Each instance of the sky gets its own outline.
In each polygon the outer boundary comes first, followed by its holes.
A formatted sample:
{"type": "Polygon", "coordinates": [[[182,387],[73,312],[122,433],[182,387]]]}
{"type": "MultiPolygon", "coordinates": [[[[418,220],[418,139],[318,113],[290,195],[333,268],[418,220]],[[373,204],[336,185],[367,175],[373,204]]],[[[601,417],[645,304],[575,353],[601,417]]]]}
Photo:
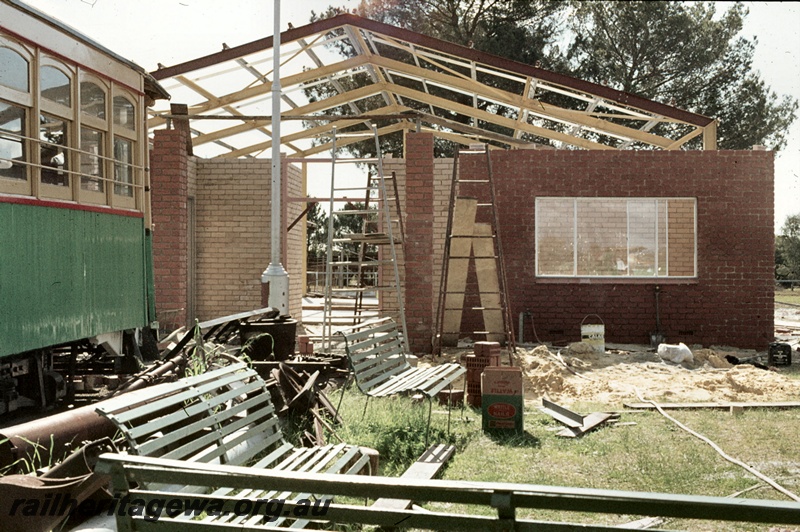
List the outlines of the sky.
{"type": "MultiPolygon", "coordinates": [[[[168,66],[221,50],[223,43],[234,46],[273,34],[274,3],[268,0],[22,0],[30,5],[62,21],[118,54],[133,61],[148,70],[155,70],[159,63],[168,66]]],[[[743,2],[750,12],[741,35],[758,38],[753,65],[775,93],[800,98],[800,2],[743,2]]],[[[800,213],[800,118],[789,128],[787,146],[775,156],[775,229],[777,234],[788,216],[800,213]]],[[[308,24],[312,11],[320,13],[332,4],[351,9],[356,8],[360,0],[293,0],[281,2],[281,26],[285,31],[288,23],[298,26],[308,24]]],[[[719,2],[721,11],[732,2],[719,2]]]]}

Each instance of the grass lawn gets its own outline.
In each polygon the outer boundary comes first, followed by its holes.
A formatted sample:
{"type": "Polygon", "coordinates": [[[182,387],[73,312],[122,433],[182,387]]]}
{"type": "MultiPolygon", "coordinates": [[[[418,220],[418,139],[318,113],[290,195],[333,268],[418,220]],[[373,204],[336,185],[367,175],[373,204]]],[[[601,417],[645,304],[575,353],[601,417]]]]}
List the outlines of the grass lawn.
{"type": "Polygon", "coordinates": [[[775,303],[785,303],[800,306],[800,287],[794,289],[796,290],[785,289],[775,290],[775,303]]]}
{"type": "MultiPolygon", "coordinates": [[[[454,410],[451,430],[448,435],[446,409],[434,406],[431,442],[451,442],[458,449],[441,478],[456,480],[493,481],[622,490],[725,496],[748,490],[742,497],[789,500],[741,468],[725,460],[708,445],[690,435],[656,412],[623,413],[620,419],[625,425],[607,425],[578,439],[565,439],[554,435],[561,425],[534,407],[526,408],[524,435],[508,437],[489,436],[481,431],[481,412],[467,407],[463,419],[460,410],[454,410]]],[[[682,411],[670,414],[686,425],[709,438],[730,455],[743,461],[796,493],[800,490],[800,452],[797,439],[800,410],[748,410],[736,416],[721,411],[682,411]]],[[[424,450],[427,403],[413,404],[409,398],[371,400],[366,415],[362,415],[365,397],[349,392],[345,394],[343,410],[345,423],[337,432],[346,441],[376,448],[381,454],[381,475],[400,475],[424,450]]],[[[635,520],[641,517],[541,510],[531,514],[518,513],[521,517],[577,523],[619,524],[635,520]]],[[[662,529],[707,530],[770,530],[768,525],[673,520],[657,525],[662,529]]],[[[585,405],[581,412],[604,409],[602,405],[585,405]]],[[[468,511],[449,504],[447,511],[468,511]]],[[[425,508],[443,510],[442,506],[431,504],[425,508]]]]}

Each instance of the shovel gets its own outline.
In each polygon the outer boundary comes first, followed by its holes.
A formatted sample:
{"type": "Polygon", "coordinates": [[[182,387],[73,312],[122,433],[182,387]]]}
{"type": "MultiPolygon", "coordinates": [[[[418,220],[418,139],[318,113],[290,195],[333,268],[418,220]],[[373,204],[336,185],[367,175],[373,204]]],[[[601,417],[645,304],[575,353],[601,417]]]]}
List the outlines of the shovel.
{"type": "Polygon", "coordinates": [[[664,343],[665,339],[663,333],[661,332],[660,313],[659,302],[660,286],[656,285],[655,288],[655,296],[656,318],[656,331],[650,333],[650,343],[651,347],[657,348],[659,344],[664,343]]]}

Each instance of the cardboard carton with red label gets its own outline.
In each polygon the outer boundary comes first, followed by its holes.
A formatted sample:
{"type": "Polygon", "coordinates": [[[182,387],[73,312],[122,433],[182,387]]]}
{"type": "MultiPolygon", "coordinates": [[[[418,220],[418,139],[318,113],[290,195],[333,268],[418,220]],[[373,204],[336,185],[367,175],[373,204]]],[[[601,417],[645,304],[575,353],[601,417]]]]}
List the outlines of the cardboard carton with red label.
{"type": "Polygon", "coordinates": [[[482,406],[482,427],[484,431],[501,432],[515,432],[521,434],[523,430],[523,397],[522,374],[521,367],[506,367],[492,366],[484,368],[481,378],[482,406]]]}

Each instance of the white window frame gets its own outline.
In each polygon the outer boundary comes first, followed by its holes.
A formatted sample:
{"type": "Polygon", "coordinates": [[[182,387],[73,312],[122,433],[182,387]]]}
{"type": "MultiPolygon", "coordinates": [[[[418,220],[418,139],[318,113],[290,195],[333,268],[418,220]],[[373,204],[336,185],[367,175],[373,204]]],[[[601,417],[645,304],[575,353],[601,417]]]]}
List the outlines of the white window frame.
{"type": "MultiPolygon", "coordinates": [[[[697,198],[691,197],[562,197],[549,196],[535,198],[535,277],[540,278],[557,278],[568,279],[575,278],[598,279],[607,279],[623,282],[637,280],[696,279],[698,274],[698,231],[697,198]],[[659,201],[691,201],[693,206],[693,275],[669,275],[669,238],[667,233],[664,240],[666,264],[665,273],[659,274],[659,245],[658,222],[655,229],[655,265],[653,275],[632,275],[628,266],[626,275],[595,275],[578,273],[578,208],[579,202],[626,201],[626,233],[625,238],[629,253],[631,240],[630,213],[630,203],[636,201],[653,201],[655,205],[655,214],[657,220],[659,215],[659,201]],[[572,274],[560,274],[540,273],[539,261],[540,257],[540,246],[539,237],[542,232],[540,225],[542,221],[540,205],[545,200],[573,201],[572,230],[572,274]]],[[[664,226],[669,229],[669,218],[664,226]]]]}

